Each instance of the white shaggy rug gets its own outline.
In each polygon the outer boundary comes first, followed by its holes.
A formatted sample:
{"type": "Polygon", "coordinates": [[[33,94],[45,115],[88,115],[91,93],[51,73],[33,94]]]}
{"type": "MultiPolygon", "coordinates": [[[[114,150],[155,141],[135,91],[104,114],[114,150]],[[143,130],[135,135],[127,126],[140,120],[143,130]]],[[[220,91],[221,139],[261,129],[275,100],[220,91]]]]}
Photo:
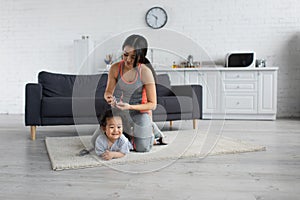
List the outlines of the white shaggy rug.
{"type": "Polygon", "coordinates": [[[168,160],[173,161],[181,158],[194,157],[203,158],[208,155],[230,154],[246,152],[261,151],[266,149],[264,146],[252,144],[238,140],[230,138],[219,136],[212,137],[204,133],[199,133],[194,130],[186,130],[182,131],[168,131],[164,132],[166,137],[165,140],[169,145],[154,145],[151,152],[143,153],[131,152],[125,156],[125,157],[108,161],[101,160],[94,152],[84,156],[78,156],[79,151],[85,148],[89,149],[91,146],[90,140],[91,136],[54,137],[46,137],[45,142],[53,170],[75,169],[102,166],[111,166],[138,163],[146,163],[159,160],[164,161],[168,160]]]}

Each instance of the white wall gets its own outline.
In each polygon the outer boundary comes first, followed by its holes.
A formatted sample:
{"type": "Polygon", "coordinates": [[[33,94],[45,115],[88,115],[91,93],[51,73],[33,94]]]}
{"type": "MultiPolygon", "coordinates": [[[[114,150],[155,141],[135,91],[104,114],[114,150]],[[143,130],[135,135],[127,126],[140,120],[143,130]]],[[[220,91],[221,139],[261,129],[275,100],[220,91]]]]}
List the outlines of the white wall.
{"type": "MultiPolygon", "coordinates": [[[[157,5],[164,7],[168,13],[170,19],[164,28],[179,32],[191,38],[204,48],[212,59],[216,61],[223,61],[227,52],[235,50],[254,50],[259,58],[266,58],[268,66],[279,66],[278,95],[278,117],[285,117],[300,116],[300,2],[296,0],[213,0],[164,0],[150,0],[146,1],[134,0],[125,1],[85,0],[54,0],[50,1],[32,0],[0,0],[0,72],[2,76],[0,84],[0,113],[24,113],[24,91],[26,82],[36,82],[38,72],[42,70],[65,73],[76,73],[74,66],[74,53],[73,40],[78,39],[83,35],[89,35],[93,40],[102,41],[110,38],[118,33],[134,29],[147,28],[144,19],[145,12],[152,6],[157,5]]],[[[179,40],[171,42],[181,45],[179,40]]]]}

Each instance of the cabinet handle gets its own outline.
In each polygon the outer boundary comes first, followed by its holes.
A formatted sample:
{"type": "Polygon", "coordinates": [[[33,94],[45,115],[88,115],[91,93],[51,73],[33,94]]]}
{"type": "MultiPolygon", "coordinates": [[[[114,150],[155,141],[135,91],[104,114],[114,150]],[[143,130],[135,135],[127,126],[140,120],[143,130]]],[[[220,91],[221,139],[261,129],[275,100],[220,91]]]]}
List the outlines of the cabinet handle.
{"type": "Polygon", "coordinates": [[[238,78],[240,78],[240,75],[235,76],[238,78]]]}
{"type": "Polygon", "coordinates": [[[237,90],[238,89],[241,87],[237,86],[237,90]]]}
{"type": "Polygon", "coordinates": [[[239,105],[240,103],[241,102],[237,102],[236,105],[239,105]]]}

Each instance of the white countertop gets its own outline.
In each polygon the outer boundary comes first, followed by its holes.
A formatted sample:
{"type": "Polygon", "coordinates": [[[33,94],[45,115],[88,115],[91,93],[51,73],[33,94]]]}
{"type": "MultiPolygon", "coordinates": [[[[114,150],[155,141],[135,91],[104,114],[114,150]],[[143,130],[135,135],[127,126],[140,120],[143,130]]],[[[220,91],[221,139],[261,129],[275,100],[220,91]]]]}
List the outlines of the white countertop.
{"type": "Polygon", "coordinates": [[[216,66],[208,67],[204,66],[206,67],[194,68],[165,68],[155,69],[155,71],[190,71],[242,71],[254,71],[252,70],[259,71],[271,71],[278,70],[278,67],[269,67],[259,68],[237,67],[224,67],[220,66],[214,67],[216,66]]]}
{"type": "MultiPolygon", "coordinates": [[[[155,68],[155,71],[158,72],[162,72],[181,71],[274,71],[278,70],[278,67],[265,67],[261,68],[245,67],[231,67],[215,66],[203,66],[205,67],[193,68],[155,68]]],[[[107,72],[107,69],[99,69],[99,72],[107,72]]]]}

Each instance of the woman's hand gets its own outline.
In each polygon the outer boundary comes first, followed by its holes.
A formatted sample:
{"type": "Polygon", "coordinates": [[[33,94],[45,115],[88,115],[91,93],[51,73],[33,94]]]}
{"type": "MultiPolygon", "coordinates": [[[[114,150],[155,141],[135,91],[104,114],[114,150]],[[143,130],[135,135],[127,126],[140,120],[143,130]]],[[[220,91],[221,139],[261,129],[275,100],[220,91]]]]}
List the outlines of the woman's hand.
{"type": "Polygon", "coordinates": [[[117,102],[115,106],[121,110],[127,110],[131,109],[131,108],[130,104],[122,102],[119,102],[118,104],[117,102]]]}
{"type": "Polygon", "coordinates": [[[116,100],[114,96],[112,95],[107,95],[105,98],[105,99],[109,105],[111,105],[113,107],[117,106],[116,105],[116,100]]]}

